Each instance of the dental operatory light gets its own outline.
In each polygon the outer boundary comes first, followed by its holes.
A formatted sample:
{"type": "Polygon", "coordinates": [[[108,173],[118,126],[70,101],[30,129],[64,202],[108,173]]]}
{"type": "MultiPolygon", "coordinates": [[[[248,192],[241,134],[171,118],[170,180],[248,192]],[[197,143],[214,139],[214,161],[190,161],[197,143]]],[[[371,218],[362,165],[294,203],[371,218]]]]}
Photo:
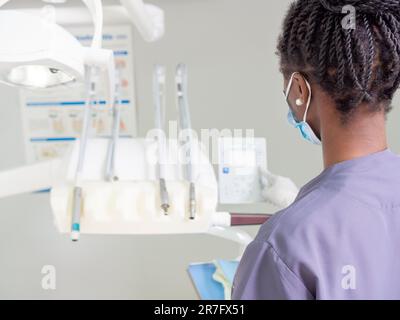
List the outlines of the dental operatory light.
{"type": "MultiPolygon", "coordinates": [[[[91,19],[94,24],[94,35],[91,47],[83,47],[75,37],[54,21],[43,16],[17,10],[0,10],[0,40],[2,44],[0,48],[0,82],[10,85],[24,88],[37,89],[49,88],[72,84],[76,82],[83,83],[85,78],[85,67],[99,67],[108,73],[108,78],[109,97],[113,97],[115,82],[115,75],[113,55],[111,50],[102,49],[103,8],[101,0],[82,0],[89,10],[91,19]]],[[[130,21],[134,23],[144,39],[150,42],[160,39],[164,33],[164,12],[156,6],[143,4],[143,0],[120,0],[123,8],[130,21]]],[[[67,0],[41,0],[46,3],[53,4],[63,3],[67,0]]],[[[1,7],[11,0],[0,0],[1,7]]],[[[74,20],[74,15],[67,18],[74,20]]]]}
{"type": "MultiPolygon", "coordinates": [[[[89,10],[91,19],[94,24],[94,32],[91,47],[85,47],[69,32],[55,22],[55,16],[44,11],[41,15],[15,10],[0,10],[0,40],[2,44],[0,48],[0,82],[21,88],[36,89],[45,89],[85,82],[85,74],[88,68],[95,68],[101,70],[107,74],[106,83],[109,105],[113,104],[115,89],[115,70],[114,55],[112,50],[102,48],[103,14],[102,0],[82,0],[89,10]]],[[[0,7],[6,3],[10,0],[0,0],[0,7]]]]}
{"type": "MultiPolygon", "coordinates": [[[[87,53],[77,39],[65,29],[53,22],[41,17],[15,10],[1,10],[0,15],[0,38],[2,44],[0,48],[0,82],[14,86],[35,89],[49,88],[83,81],[87,59],[87,53]]],[[[98,13],[102,1],[87,1],[83,1],[90,9],[96,26],[95,31],[101,35],[102,15],[98,13]]],[[[10,0],[0,0],[1,7],[10,0]]],[[[94,44],[100,50],[100,42],[94,44]]]]}
{"type": "Polygon", "coordinates": [[[54,87],[60,85],[69,84],[75,82],[75,77],[64,72],[59,69],[41,65],[26,65],[22,66],[18,66],[12,69],[5,80],[7,83],[18,86],[29,87],[47,88],[54,87]]]}
{"type": "Polygon", "coordinates": [[[2,44],[0,47],[0,81],[7,84],[15,86],[31,88],[48,88],[71,83],[83,80],[84,70],[84,58],[82,52],[82,46],[71,34],[57,24],[46,21],[39,17],[22,12],[16,11],[2,10],[0,13],[0,37],[2,44]]]}

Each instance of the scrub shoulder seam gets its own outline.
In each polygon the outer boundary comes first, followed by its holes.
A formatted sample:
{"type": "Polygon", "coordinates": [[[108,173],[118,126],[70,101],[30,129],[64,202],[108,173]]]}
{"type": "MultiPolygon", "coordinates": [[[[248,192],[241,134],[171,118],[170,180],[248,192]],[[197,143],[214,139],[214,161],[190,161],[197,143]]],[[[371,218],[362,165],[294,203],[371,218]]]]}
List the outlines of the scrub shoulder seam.
{"type": "MultiPolygon", "coordinates": [[[[255,242],[258,242],[262,244],[263,245],[267,245],[272,251],[272,252],[278,259],[287,270],[290,274],[292,274],[301,286],[305,289],[307,293],[310,297],[314,297],[311,292],[306,286],[300,277],[293,271],[291,267],[289,267],[287,263],[283,260],[278,252],[274,247],[269,241],[256,241],[255,239],[255,242]]],[[[289,281],[285,275],[280,272],[279,272],[283,278],[285,278],[286,281],[289,281]]]]}

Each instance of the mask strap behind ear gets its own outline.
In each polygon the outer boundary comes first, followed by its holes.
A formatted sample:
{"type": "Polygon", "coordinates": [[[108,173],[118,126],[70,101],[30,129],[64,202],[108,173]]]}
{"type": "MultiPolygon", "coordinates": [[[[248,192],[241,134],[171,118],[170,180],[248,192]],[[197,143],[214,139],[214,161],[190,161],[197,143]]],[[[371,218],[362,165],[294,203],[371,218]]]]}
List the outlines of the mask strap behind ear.
{"type": "Polygon", "coordinates": [[[305,77],[303,76],[304,79],[309,92],[309,95],[308,96],[306,109],[303,117],[303,121],[306,122],[306,120],[308,112],[311,102],[311,98],[312,94],[311,87],[309,83],[305,77]]]}
{"type": "Polygon", "coordinates": [[[285,94],[286,102],[288,99],[289,95],[292,85],[294,77],[295,74],[299,72],[293,72],[291,76],[288,83],[285,94]]]}

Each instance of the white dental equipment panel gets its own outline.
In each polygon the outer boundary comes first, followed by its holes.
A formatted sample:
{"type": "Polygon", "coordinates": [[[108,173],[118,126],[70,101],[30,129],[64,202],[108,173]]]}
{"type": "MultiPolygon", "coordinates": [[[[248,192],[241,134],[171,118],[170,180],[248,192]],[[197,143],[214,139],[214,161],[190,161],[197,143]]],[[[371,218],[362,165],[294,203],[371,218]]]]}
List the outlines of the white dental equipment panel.
{"type": "MultiPolygon", "coordinates": [[[[170,140],[166,149],[168,161],[165,178],[170,200],[170,208],[167,215],[162,211],[159,187],[157,159],[158,155],[157,144],[154,140],[121,138],[116,145],[115,174],[119,180],[112,182],[104,181],[104,168],[109,139],[89,139],[87,146],[87,155],[83,169],[82,181],[83,199],[81,221],[81,234],[165,234],[204,233],[208,231],[211,226],[213,217],[216,212],[218,197],[217,183],[214,171],[207,157],[199,151],[198,143],[194,145],[196,161],[195,170],[196,170],[197,214],[194,220],[189,220],[189,190],[188,183],[184,178],[184,166],[179,159],[183,159],[180,148],[176,140],[170,140]]],[[[57,185],[51,189],[51,204],[57,228],[62,233],[70,233],[73,182],[78,155],[79,143],[77,141],[61,166],[64,170],[57,185]]]]}
{"type": "Polygon", "coordinates": [[[219,187],[219,202],[222,204],[243,204],[263,202],[261,184],[259,173],[259,167],[267,169],[267,150],[265,138],[252,138],[224,137],[219,139],[219,165],[218,169],[219,187]]]}
{"type": "MultiPolygon", "coordinates": [[[[26,159],[28,163],[55,158],[63,156],[68,148],[82,132],[83,111],[86,94],[84,86],[75,85],[71,88],[62,87],[43,91],[34,91],[22,90],[20,95],[26,159]]],[[[136,124],[136,113],[132,37],[132,30],[130,25],[119,25],[117,26],[105,26],[103,34],[103,47],[114,51],[116,66],[121,77],[121,84],[120,101],[121,114],[120,135],[128,137],[136,136],[137,131],[136,124]]],[[[97,101],[93,107],[90,129],[90,136],[105,137],[111,134],[113,112],[106,103],[107,93],[106,81],[100,75],[96,92],[97,101]]],[[[91,27],[74,27],[67,28],[84,46],[90,46],[93,31],[91,27]]]]}

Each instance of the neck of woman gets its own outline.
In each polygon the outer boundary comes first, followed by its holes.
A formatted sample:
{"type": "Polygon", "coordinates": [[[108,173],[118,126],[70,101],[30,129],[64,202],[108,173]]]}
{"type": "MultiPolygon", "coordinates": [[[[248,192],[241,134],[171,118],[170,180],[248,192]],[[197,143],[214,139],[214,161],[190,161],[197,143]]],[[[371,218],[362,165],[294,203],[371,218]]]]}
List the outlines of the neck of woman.
{"type": "MultiPolygon", "coordinates": [[[[370,113],[366,111],[361,111],[353,115],[346,124],[343,124],[337,114],[335,116],[328,111],[321,115],[321,132],[323,144],[323,153],[324,167],[326,168],[340,162],[353,159],[386,150],[388,147],[386,131],[386,118],[384,112],[370,113]]],[[[359,108],[362,110],[366,108],[359,108]]]]}

